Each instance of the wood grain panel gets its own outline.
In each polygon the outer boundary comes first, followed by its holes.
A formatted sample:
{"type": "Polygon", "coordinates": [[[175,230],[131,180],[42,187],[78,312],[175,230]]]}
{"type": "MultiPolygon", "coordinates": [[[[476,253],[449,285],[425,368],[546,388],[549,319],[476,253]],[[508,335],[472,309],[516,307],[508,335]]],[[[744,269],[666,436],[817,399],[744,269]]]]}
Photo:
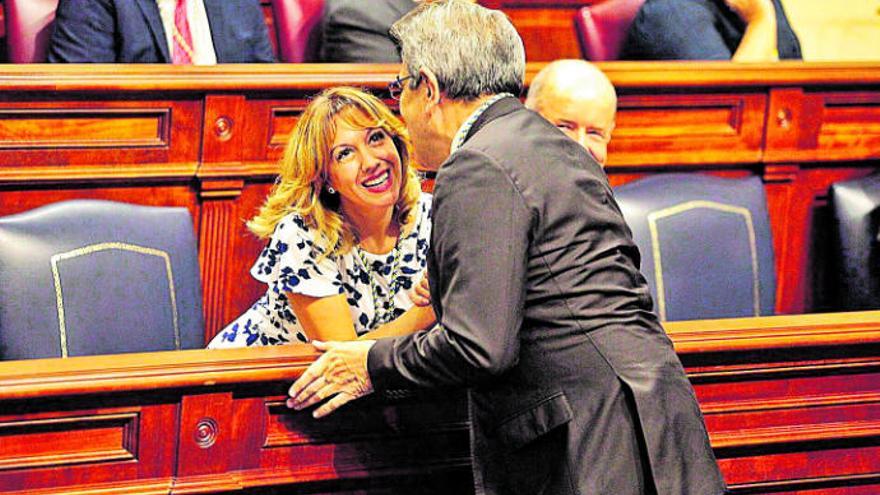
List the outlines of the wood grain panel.
{"type": "MultiPolygon", "coordinates": [[[[322,420],[313,420],[308,411],[288,411],[283,403],[285,389],[318,355],[310,346],[295,344],[253,349],[201,350],[8,362],[0,364],[0,424],[57,421],[64,418],[91,418],[139,411],[137,462],[111,462],[49,468],[31,467],[0,471],[0,492],[49,494],[150,493],[225,493],[272,487],[285,493],[438,494],[471,494],[466,409],[462,397],[434,392],[393,399],[375,396],[358,401],[322,420]],[[200,429],[206,418],[216,422],[208,430],[200,429]]],[[[679,322],[665,324],[694,385],[724,477],[735,494],[865,495],[880,487],[880,311],[679,322]]],[[[46,450],[32,441],[16,448],[16,456],[46,450]]],[[[86,440],[108,443],[101,435],[86,440]]]]}
{"type": "Polygon", "coordinates": [[[169,134],[170,112],[166,110],[98,111],[79,110],[45,111],[0,111],[0,149],[10,148],[16,149],[65,147],[70,148],[143,147],[169,146],[169,134]]]}
{"type": "Polygon", "coordinates": [[[852,485],[873,485],[880,480],[880,458],[875,457],[880,448],[880,354],[874,341],[880,336],[880,318],[877,313],[852,313],[844,320],[832,321],[833,315],[782,316],[761,318],[667,323],[666,327],[676,345],[696,392],[717,458],[733,494],[764,494],[803,491],[818,494],[852,485]],[[760,328],[753,324],[761,320],[760,328]]]}
{"type": "Polygon", "coordinates": [[[392,406],[384,404],[366,406],[358,410],[342,410],[334,418],[321,422],[314,421],[306,415],[291,414],[282,400],[268,401],[266,405],[267,411],[266,440],[264,448],[287,447],[310,443],[331,443],[374,440],[392,433],[403,437],[418,436],[426,427],[433,431],[450,431],[461,430],[467,427],[467,422],[460,419],[466,415],[466,402],[459,396],[453,396],[446,400],[432,400],[427,396],[413,395],[418,398],[418,403],[412,399],[400,401],[392,406]]]}
{"type": "MultiPolygon", "coordinates": [[[[37,149],[0,148],[0,214],[65,198],[92,197],[153,204],[186,204],[194,214],[201,241],[205,293],[205,310],[210,322],[209,334],[249,306],[262,289],[252,281],[247,271],[263,245],[244,230],[243,220],[253,215],[274,179],[286,137],[310,97],[326,87],[343,84],[375,90],[380,96],[399,68],[395,65],[313,64],[251,64],[246,66],[190,67],[110,65],[79,66],[57,65],[7,66],[0,73],[0,111],[7,115],[59,113],[77,119],[91,115],[169,115],[167,140],[156,146],[140,146],[138,139],[154,139],[153,126],[114,129],[101,123],[99,132],[123,137],[113,144],[97,142],[96,147],[48,146],[37,149]],[[228,180],[240,184],[240,194],[225,186],[228,180]],[[212,267],[206,260],[221,260],[212,267]]],[[[876,168],[877,153],[876,127],[880,74],[876,64],[785,63],[773,64],[621,62],[600,64],[619,90],[621,105],[618,127],[611,142],[608,175],[615,186],[651,174],[682,170],[734,177],[759,175],[765,180],[777,258],[777,311],[788,313],[834,308],[813,295],[824,288],[825,263],[814,256],[813,246],[827,228],[822,223],[828,186],[834,181],[865,176],[876,168]]],[[[64,124],[56,137],[47,127],[32,131],[60,143],[91,139],[83,126],[64,124]]],[[[509,8],[576,8],[571,2],[523,2],[509,8]]],[[[528,64],[527,81],[540,69],[541,64],[528,64]]]]}
{"type": "Polygon", "coordinates": [[[199,158],[201,102],[168,100],[127,102],[125,96],[116,101],[106,95],[103,100],[84,101],[67,99],[27,101],[0,101],[0,182],[13,182],[65,180],[126,180],[137,177],[169,178],[194,175],[199,158]]]}
{"type": "Polygon", "coordinates": [[[559,6],[538,8],[511,6],[503,9],[522,38],[525,49],[526,57],[529,62],[544,62],[564,58],[582,58],[580,46],[576,35],[574,19],[577,9],[570,6],[559,6]]]}
{"type": "Polygon", "coordinates": [[[268,146],[276,152],[282,150],[287,143],[291,133],[302,112],[305,108],[305,105],[298,107],[273,107],[269,130],[269,139],[268,146]]]}
{"type": "Polygon", "coordinates": [[[830,153],[831,157],[850,160],[859,159],[880,158],[880,90],[870,93],[840,93],[823,95],[824,113],[818,136],[818,147],[825,155],[830,153]]]}
{"type": "Polygon", "coordinates": [[[92,491],[85,489],[82,493],[142,493],[152,493],[144,487],[169,487],[174,467],[169,461],[174,458],[176,446],[177,407],[154,395],[139,397],[113,395],[63,400],[46,397],[36,402],[6,401],[0,408],[0,491],[16,493],[78,493],[68,487],[101,487],[92,491]]]}
{"type": "Polygon", "coordinates": [[[843,161],[877,159],[880,155],[880,88],[870,91],[837,91],[825,92],[791,88],[772,91],[767,132],[767,159],[773,161],[843,161]]]}
{"type": "Polygon", "coordinates": [[[136,460],[137,444],[138,416],[134,413],[113,414],[18,421],[0,422],[0,470],[21,469],[40,467],[60,467],[73,464],[136,460]]]}
{"type": "Polygon", "coordinates": [[[609,148],[609,171],[613,173],[614,167],[650,167],[665,164],[685,164],[700,165],[751,162],[760,162],[766,98],[760,94],[713,94],[705,95],[622,95],[619,100],[617,122],[609,148]],[[650,149],[651,160],[647,162],[642,157],[650,149]]]}

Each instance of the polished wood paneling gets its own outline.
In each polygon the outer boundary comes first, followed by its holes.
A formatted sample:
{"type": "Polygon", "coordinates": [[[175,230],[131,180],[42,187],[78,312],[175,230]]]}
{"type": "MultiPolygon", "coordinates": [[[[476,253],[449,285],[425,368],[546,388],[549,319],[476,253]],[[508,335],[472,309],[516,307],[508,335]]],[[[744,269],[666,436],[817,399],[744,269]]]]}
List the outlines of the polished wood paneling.
{"type": "Polygon", "coordinates": [[[480,4],[490,8],[499,9],[506,13],[522,38],[526,50],[527,60],[531,62],[550,61],[562,58],[582,58],[582,53],[577,36],[575,25],[575,16],[581,7],[602,2],[600,0],[479,0],[480,4]]]}
{"type": "Polygon", "coordinates": [[[831,314],[667,323],[666,328],[673,340],[694,386],[722,472],[733,493],[753,494],[803,493],[807,494],[864,493],[880,489],[880,345],[880,313],[831,314]]]}
{"type": "Polygon", "coordinates": [[[632,95],[622,94],[618,106],[617,124],[609,150],[609,167],[636,167],[643,166],[653,167],[660,163],[705,165],[713,162],[722,164],[760,161],[763,136],[763,125],[767,102],[765,94],[700,94],[690,95],[672,94],[632,95]],[[647,149],[653,150],[651,162],[646,162],[644,154],[647,149]]]}
{"type": "MultiPolygon", "coordinates": [[[[271,185],[290,130],[309,99],[325,87],[344,84],[367,88],[380,94],[399,69],[396,65],[275,64],[209,67],[142,66],[119,65],[9,66],[0,69],[0,123],[5,131],[0,137],[0,214],[14,213],[63,199],[89,197],[148,204],[186,205],[193,214],[198,232],[208,338],[250,305],[263,289],[247,273],[263,244],[246,231],[244,221],[255,214],[271,185]]],[[[830,308],[823,294],[825,266],[822,257],[828,186],[834,182],[873,173],[880,151],[876,120],[880,91],[880,67],[875,64],[822,64],[640,63],[620,62],[600,64],[617,87],[621,107],[611,145],[607,171],[614,186],[652,174],[680,171],[738,177],[758,175],[766,185],[777,260],[777,310],[786,314],[830,308]]],[[[527,81],[543,66],[529,64],[527,81]]]]}
{"type": "Polygon", "coordinates": [[[345,493],[359,487],[370,493],[387,493],[389,486],[396,489],[390,493],[413,493],[413,486],[461,488],[470,484],[466,410],[460,397],[438,393],[388,400],[373,398],[322,421],[313,420],[307,412],[295,413],[284,407],[284,394],[289,384],[316,356],[310,346],[298,345],[217,351],[187,351],[0,363],[0,440],[21,440],[23,435],[45,424],[64,424],[67,438],[46,438],[52,445],[30,441],[0,451],[0,492],[5,493],[162,493],[207,493],[237,491],[273,485],[288,485],[291,492],[345,493]],[[20,462],[10,468],[7,458],[34,459],[48,456],[56,460],[50,465],[20,462]],[[135,458],[124,462],[116,455],[120,444],[129,446],[135,458]],[[88,462],[67,462],[74,453],[88,462]],[[136,421],[136,427],[125,430],[126,420],[136,421]],[[89,455],[97,451],[108,451],[101,456],[89,455]],[[98,428],[109,430],[106,434],[95,433],[98,428]]]}
{"type": "MultiPolygon", "coordinates": [[[[439,494],[471,494],[466,403],[461,395],[434,391],[393,398],[365,398],[320,421],[285,407],[286,388],[318,355],[309,345],[295,345],[211,351],[202,350],[5,362],[0,364],[0,493],[80,494],[116,493],[141,494],[250,492],[275,486],[284,493],[439,494]]],[[[856,495],[880,491],[880,312],[865,312],[678,322],[665,324],[693,384],[723,473],[734,494],[769,494],[856,495]]]]}

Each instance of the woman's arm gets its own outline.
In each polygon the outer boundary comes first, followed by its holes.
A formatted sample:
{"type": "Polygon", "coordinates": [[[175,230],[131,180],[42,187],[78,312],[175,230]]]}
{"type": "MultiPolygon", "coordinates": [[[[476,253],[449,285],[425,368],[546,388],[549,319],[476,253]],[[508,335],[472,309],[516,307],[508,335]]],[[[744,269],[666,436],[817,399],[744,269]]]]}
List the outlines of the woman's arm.
{"type": "Polygon", "coordinates": [[[325,297],[314,297],[296,293],[287,293],[287,298],[307,337],[311,340],[330,341],[349,341],[357,338],[348,303],[344,294],[325,297]]]}
{"type": "Polygon", "coordinates": [[[436,317],[431,306],[413,306],[398,318],[383,325],[357,338],[362,339],[375,339],[405,335],[421,330],[429,328],[436,323],[436,317]]]}
{"type": "Polygon", "coordinates": [[[437,321],[431,306],[415,306],[411,308],[398,318],[381,326],[377,329],[369,332],[360,337],[356,335],[349,306],[344,295],[340,295],[318,298],[296,293],[288,293],[287,297],[307,337],[311,340],[330,341],[343,341],[360,339],[375,339],[409,334],[432,326],[437,321]]]}

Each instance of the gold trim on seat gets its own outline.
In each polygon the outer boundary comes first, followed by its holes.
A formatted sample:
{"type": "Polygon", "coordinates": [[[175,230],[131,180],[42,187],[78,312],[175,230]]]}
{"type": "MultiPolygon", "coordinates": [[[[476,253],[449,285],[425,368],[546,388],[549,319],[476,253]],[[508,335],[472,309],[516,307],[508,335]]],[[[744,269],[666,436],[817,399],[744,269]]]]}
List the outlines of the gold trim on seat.
{"type": "Polygon", "coordinates": [[[650,232],[657,293],[658,310],[661,321],[667,321],[661,250],[657,220],[677,215],[692,210],[702,208],[715,210],[742,216],[746,225],[749,237],[749,245],[751,257],[753,290],[753,316],[760,316],[761,312],[760,303],[760,291],[758,257],[755,231],[751,213],[747,208],[710,201],[700,200],[693,200],[652,212],[647,215],[647,219],[650,232]]]}
{"type": "Polygon", "coordinates": [[[115,249],[160,257],[164,262],[169,286],[175,344],[176,349],[180,350],[180,338],[174,279],[169,256],[167,252],[157,249],[118,242],[110,242],[90,245],[54,255],[50,259],[54,281],[56,300],[56,305],[58,313],[61,353],[61,357],[68,357],[66,326],[62,290],[59,269],[59,262],[65,260],[92,254],[97,252],[115,249]]]}

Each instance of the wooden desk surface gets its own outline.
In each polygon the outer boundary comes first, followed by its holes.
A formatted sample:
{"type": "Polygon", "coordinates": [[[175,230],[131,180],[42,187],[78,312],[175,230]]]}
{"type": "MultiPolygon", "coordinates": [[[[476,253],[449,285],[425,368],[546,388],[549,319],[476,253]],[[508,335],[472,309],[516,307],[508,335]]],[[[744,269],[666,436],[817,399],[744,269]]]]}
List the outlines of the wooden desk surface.
{"type": "MultiPolygon", "coordinates": [[[[245,492],[275,485],[297,493],[430,493],[470,493],[466,403],[461,395],[432,392],[394,399],[373,397],[356,403],[323,420],[312,420],[307,412],[291,412],[283,405],[287,387],[317,355],[308,345],[293,345],[252,349],[206,350],[0,362],[0,493],[80,494],[117,493],[136,494],[245,492]]],[[[694,385],[724,477],[736,494],[866,494],[880,491],[880,311],[670,323],[666,325],[694,385]]]]}

